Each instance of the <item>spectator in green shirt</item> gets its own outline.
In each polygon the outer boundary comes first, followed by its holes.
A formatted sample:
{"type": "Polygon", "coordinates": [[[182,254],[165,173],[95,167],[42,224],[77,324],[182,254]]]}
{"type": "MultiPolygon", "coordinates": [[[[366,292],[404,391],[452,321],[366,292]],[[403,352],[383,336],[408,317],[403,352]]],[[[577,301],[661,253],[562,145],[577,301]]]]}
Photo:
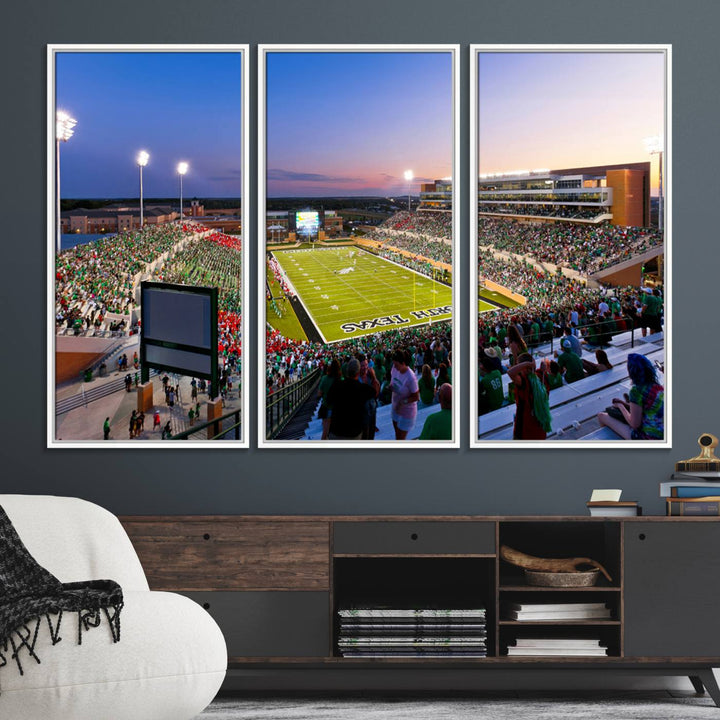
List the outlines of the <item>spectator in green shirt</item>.
{"type": "Polygon", "coordinates": [[[478,410],[479,415],[487,413],[502,407],[504,400],[504,395],[502,383],[502,376],[490,357],[483,353],[480,357],[480,362],[481,366],[480,370],[481,376],[479,383],[478,410]]]}
{"type": "Polygon", "coordinates": [[[661,321],[662,301],[660,297],[660,292],[658,288],[654,288],[651,294],[646,294],[643,298],[642,310],[643,330],[643,336],[646,336],[646,329],[649,328],[652,333],[660,332],[662,329],[661,321]]]}
{"type": "Polygon", "coordinates": [[[428,416],[425,421],[422,431],[418,439],[423,440],[452,440],[452,386],[446,382],[438,390],[438,398],[440,402],[441,410],[428,416]]]}
{"type": "Polygon", "coordinates": [[[435,401],[435,379],[433,378],[431,369],[428,364],[423,364],[422,369],[421,376],[418,381],[418,385],[420,396],[420,400],[425,406],[432,405],[435,401]]]}
{"type": "Polygon", "coordinates": [[[561,344],[563,351],[558,357],[557,362],[568,383],[572,383],[585,377],[582,361],[579,356],[571,350],[572,345],[570,339],[564,338],[561,344]]]}

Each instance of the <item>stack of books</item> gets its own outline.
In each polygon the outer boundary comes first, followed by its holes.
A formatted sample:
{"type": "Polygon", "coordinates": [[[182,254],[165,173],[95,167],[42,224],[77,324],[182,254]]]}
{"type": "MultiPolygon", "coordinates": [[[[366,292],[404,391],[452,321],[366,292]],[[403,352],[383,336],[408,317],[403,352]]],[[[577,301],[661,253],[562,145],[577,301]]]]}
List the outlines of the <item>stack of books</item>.
{"type": "Polygon", "coordinates": [[[611,611],[605,603],[599,602],[587,602],[585,603],[512,603],[506,606],[504,615],[506,619],[525,622],[549,621],[611,619],[611,611]]]}
{"type": "Polygon", "coordinates": [[[409,609],[396,609],[380,607],[342,608],[338,611],[340,631],[338,641],[339,652],[344,657],[363,657],[370,658],[393,657],[487,657],[487,646],[486,614],[484,608],[462,609],[441,609],[431,608],[409,609]]]}
{"type": "Polygon", "coordinates": [[[720,472],[714,471],[688,471],[686,472],[675,472],[671,477],[671,481],[660,484],[660,496],[667,499],[667,516],[720,516],[720,472]]]}
{"type": "Polygon", "coordinates": [[[608,656],[607,647],[603,646],[599,638],[517,638],[514,643],[507,647],[507,656],[570,656],[585,657],[608,656]]]}

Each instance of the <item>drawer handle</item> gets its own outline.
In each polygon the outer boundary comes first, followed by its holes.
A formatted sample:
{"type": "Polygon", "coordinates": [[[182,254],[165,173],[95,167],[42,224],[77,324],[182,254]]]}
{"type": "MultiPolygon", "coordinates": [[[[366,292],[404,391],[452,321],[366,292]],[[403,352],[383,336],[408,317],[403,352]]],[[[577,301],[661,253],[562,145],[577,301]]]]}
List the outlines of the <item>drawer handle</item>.
{"type": "Polygon", "coordinates": [[[640,533],[638,536],[639,540],[643,541],[644,540],[646,539],[646,535],[644,533],[640,533]]]}
{"type": "Polygon", "coordinates": [[[209,610],[210,608],[210,603],[206,602],[204,604],[203,602],[203,607],[205,610],[209,610]]]}
{"type": "Polygon", "coordinates": [[[416,533],[412,533],[410,537],[412,539],[410,540],[416,541],[418,538],[418,534],[416,533]]]}
{"type": "Polygon", "coordinates": [[[206,540],[206,541],[210,539],[210,534],[206,533],[203,536],[204,540],[206,540]]]}

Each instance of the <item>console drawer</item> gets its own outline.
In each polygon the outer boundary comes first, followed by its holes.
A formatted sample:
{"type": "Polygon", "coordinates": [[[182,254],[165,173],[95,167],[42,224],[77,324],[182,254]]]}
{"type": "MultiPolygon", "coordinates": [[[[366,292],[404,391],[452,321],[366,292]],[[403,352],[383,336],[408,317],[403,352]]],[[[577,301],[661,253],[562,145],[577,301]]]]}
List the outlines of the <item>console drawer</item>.
{"type": "Polygon", "coordinates": [[[325,591],[329,589],[328,563],[330,535],[328,521],[277,520],[273,521],[239,518],[227,520],[197,517],[192,519],[148,521],[128,519],[123,523],[145,570],[151,589],[180,591],[207,590],[311,590],[325,591]]]}
{"type": "Polygon", "coordinates": [[[334,522],[334,554],[420,555],[427,554],[495,554],[495,523],[491,522],[457,521],[383,521],[361,522],[334,522]]]}

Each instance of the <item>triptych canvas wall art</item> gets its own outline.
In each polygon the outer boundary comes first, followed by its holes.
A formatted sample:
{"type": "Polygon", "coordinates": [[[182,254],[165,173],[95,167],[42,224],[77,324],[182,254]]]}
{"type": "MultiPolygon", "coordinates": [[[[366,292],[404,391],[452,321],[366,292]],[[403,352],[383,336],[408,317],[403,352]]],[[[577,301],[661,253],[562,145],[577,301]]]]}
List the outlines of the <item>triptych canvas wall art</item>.
{"type": "Polygon", "coordinates": [[[469,396],[470,447],[667,447],[670,442],[668,379],[670,363],[670,46],[470,46],[470,68],[459,67],[460,46],[258,46],[258,97],[249,97],[248,46],[54,46],[48,47],[48,446],[53,447],[249,447],[252,429],[261,448],[458,448],[461,444],[461,404],[469,396]],[[470,138],[460,138],[461,73],[469,71],[470,138]],[[249,117],[257,109],[258,165],[250,173],[249,117]],[[469,280],[470,313],[459,306],[461,286],[469,280]],[[469,369],[460,340],[469,323],[469,369]],[[469,236],[460,235],[461,213],[469,213],[469,236]],[[257,408],[248,407],[252,380],[256,378],[257,408]],[[257,319],[257,336],[249,336],[249,317],[257,319]],[[255,183],[258,208],[247,202],[255,183]],[[468,188],[460,169],[469,164],[468,188]]]}

